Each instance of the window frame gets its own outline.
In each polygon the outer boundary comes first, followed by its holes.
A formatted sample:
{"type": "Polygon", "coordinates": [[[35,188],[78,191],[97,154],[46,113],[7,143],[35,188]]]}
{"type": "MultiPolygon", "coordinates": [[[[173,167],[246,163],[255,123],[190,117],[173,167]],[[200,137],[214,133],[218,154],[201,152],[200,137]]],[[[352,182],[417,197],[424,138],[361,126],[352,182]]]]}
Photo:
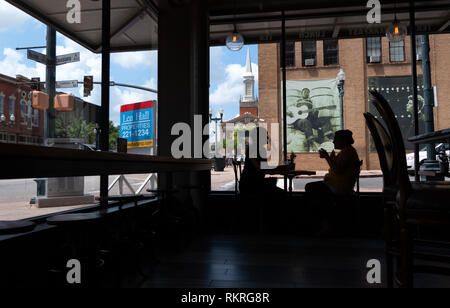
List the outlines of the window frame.
{"type": "Polygon", "coordinates": [[[416,37],[416,53],[419,58],[420,59],[416,59],[417,61],[421,61],[423,56],[422,51],[423,39],[422,41],[423,35],[419,35],[417,36],[416,37]]]}
{"type": "Polygon", "coordinates": [[[324,65],[327,66],[339,65],[339,40],[335,39],[329,39],[323,41],[323,57],[324,65]],[[336,44],[336,48],[334,49],[328,49],[327,51],[326,47],[327,43],[331,43],[329,42],[335,42],[336,44]],[[334,63],[328,63],[327,59],[331,59],[330,58],[336,59],[336,62],[334,63]],[[327,54],[334,53],[335,51],[335,55],[327,57],[327,54]]]}
{"type": "Polygon", "coordinates": [[[309,65],[307,66],[306,63],[306,59],[314,59],[314,65],[312,66],[317,66],[317,41],[315,40],[305,40],[307,41],[302,41],[302,67],[308,67],[312,67],[309,65]],[[306,47],[306,43],[311,43],[311,46],[313,46],[314,51],[307,51],[305,45],[306,47]],[[313,55],[313,57],[307,57],[304,55],[313,55]]]}
{"type": "Polygon", "coordinates": [[[369,37],[367,38],[366,39],[366,53],[367,63],[381,63],[382,61],[383,52],[382,51],[382,37],[369,37]],[[370,57],[375,56],[379,56],[377,55],[369,54],[370,51],[374,51],[375,50],[379,51],[380,62],[372,62],[370,61],[370,57]],[[372,43],[375,38],[378,41],[377,48],[373,48],[372,46],[376,44],[374,44],[372,43]],[[371,43],[371,48],[369,48],[369,43],[370,45],[371,43]]]}
{"type": "Polygon", "coordinates": [[[4,102],[5,94],[2,92],[0,92],[0,115],[3,114],[4,114],[4,102]]]}
{"type": "Polygon", "coordinates": [[[13,95],[9,96],[9,114],[10,116],[14,114],[16,117],[15,111],[15,107],[17,98],[13,95]]]}
{"type": "Polygon", "coordinates": [[[296,67],[296,60],[295,49],[296,51],[295,45],[295,41],[290,41],[286,42],[286,47],[285,51],[286,55],[286,67],[296,67]],[[288,47],[289,45],[289,49],[288,47]]]}
{"type": "MultiPolygon", "coordinates": [[[[395,42],[389,42],[389,54],[390,62],[395,63],[404,62],[406,61],[405,46],[405,40],[401,40],[403,41],[395,42]],[[400,50],[401,48],[402,54],[401,52],[402,58],[404,60],[393,60],[393,50],[400,50]],[[393,44],[397,44],[395,43],[403,43],[403,45],[401,46],[396,46],[392,47],[393,44]]],[[[394,56],[398,56],[400,54],[394,54],[394,56]]]]}

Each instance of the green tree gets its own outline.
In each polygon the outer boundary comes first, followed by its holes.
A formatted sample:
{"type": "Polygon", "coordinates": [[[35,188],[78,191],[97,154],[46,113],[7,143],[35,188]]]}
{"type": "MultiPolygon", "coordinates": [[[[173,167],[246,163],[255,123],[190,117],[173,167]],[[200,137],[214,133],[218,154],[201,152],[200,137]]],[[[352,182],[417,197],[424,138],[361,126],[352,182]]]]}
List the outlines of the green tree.
{"type": "Polygon", "coordinates": [[[117,139],[119,138],[120,134],[120,126],[115,126],[113,122],[114,121],[109,121],[109,142],[110,150],[117,150],[117,139]]]}
{"type": "Polygon", "coordinates": [[[80,117],[70,119],[72,120],[66,125],[62,118],[57,118],[55,125],[55,138],[72,138],[83,139],[85,143],[91,144],[95,143],[95,134],[94,130],[95,126],[93,123],[89,123],[85,120],[80,117]]]}

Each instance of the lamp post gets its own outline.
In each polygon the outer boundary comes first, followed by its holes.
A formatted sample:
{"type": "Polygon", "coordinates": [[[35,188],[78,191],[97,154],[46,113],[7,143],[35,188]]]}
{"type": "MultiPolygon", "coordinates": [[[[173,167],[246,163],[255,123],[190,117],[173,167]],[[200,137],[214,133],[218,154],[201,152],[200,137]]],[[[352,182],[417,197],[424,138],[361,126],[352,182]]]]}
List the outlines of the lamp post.
{"type": "Polygon", "coordinates": [[[342,68],[340,70],[336,79],[339,92],[340,101],[341,113],[341,128],[344,129],[344,111],[343,104],[344,90],[344,86],[346,78],[346,75],[342,68]]]}
{"type": "Polygon", "coordinates": [[[217,124],[219,121],[222,122],[223,118],[224,111],[222,107],[219,112],[220,112],[220,118],[217,117],[213,118],[212,111],[213,113],[212,109],[209,110],[209,114],[210,122],[213,121],[215,122],[215,155],[217,158],[217,141],[218,143],[217,136],[217,124]]]}
{"type": "Polygon", "coordinates": [[[9,138],[8,131],[9,133],[9,128],[13,127],[15,123],[15,118],[14,114],[11,114],[9,120],[9,122],[6,122],[6,116],[3,114],[1,114],[0,119],[0,124],[1,126],[6,128],[6,141],[9,142],[9,138]]]}

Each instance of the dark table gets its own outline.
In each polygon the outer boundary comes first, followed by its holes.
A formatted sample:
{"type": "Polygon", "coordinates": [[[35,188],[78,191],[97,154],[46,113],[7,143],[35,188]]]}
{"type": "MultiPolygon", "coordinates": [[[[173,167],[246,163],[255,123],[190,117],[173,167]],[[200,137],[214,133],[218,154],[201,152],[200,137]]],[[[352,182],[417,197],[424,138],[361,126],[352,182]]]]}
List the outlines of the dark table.
{"type": "Polygon", "coordinates": [[[429,133],[427,133],[415,136],[408,138],[408,141],[415,144],[420,144],[441,143],[450,143],[450,128],[442,130],[441,130],[429,133]]]}
{"type": "MultiPolygon", "coordinates": [[[[266,174],[275,175],[281,175],[289,180],[289,193],[292,193],[292,183],[293,179],[299,176],[306,175],[316,175],[316,171],[298,170],[273,170],[273,173],[270,169],[265,171],[266,174]]],[[[287,191],[288,189],[286,186],[286,181],[284,190],[287,191]]]]}

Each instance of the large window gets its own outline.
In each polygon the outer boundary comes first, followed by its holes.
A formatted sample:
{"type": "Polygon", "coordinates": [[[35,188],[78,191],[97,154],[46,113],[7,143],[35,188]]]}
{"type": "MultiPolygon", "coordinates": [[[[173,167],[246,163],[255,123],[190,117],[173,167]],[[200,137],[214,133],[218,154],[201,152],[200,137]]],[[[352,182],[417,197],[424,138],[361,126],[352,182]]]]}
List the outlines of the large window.
{"type": "Polygon", "coordinates": [[[2,93],[0,93],[0,115],[4,114],[4,94],[2,93]]]}
{"type": "Polygon", "coordinates": [[[323,42],[324,56],[324,65],[338,65],[339,63],[339,47],[338,40],[326,40],[323,42]]]}
{"type": "Polygon", "coordinates": [[[367,62],[370,63],[380,63],[381,61],[382,51],[381,53],[382,48],[381,43],[381,38],[379,37],[371,37],[366,39],[367,58],[367,62]]]}
{"type": "Polygon", "coordinates": [[[294,67],[296,66],[295,59],[295,42],[286,42],[286,66],[289,67],[294,67]]]}
{"type": "Polygon", "coordinates": [[[15,115],[15,104],[16,98],[13,96],[11,96],[9,102],[9,112],[10,116],[13,115],[15,115]]]}
{"type": "Polygon", "coordinates": [[[396,42],[390,42],[390,61],[393,62],[401,62],[405,61],[405,44],[403,39],[402,41],[396,42]]]}
{"type": "Polygon", "coordinates": [[[416,37],[416,48],[417,60],[422,60],[422,52],[423,40],[424,36],[423,35],[419,35],[417,36],[416,37]]]}
{"type": "Polygon", "coordinates": [[[303,41],[302,44],[302,65],[305,66],[315,66],[316,64],[316,41],[303,41]]]}

